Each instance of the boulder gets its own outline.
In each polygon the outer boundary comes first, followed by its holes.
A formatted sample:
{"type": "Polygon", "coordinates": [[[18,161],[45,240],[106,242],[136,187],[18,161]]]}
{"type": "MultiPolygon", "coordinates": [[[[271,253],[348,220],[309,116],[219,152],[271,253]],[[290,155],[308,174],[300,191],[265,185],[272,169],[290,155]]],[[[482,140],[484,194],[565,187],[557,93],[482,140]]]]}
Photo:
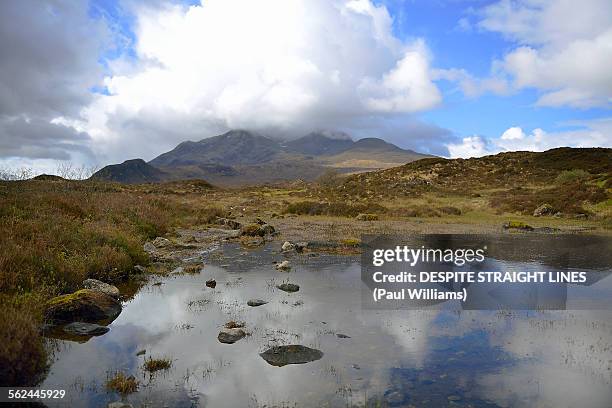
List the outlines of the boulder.
{"type": "Polygon", "coordinates": [[[295,292],[299,291],[300,288],[299,285],[290,283],[283,283],[279,285],[278,284],[277,288],[286,292],[295,292]]]}
{"type": "Polygon", "coordinates": [[[83,287],[86,289],[90,289],[96,291],[104,293],[115,298],[118,298],[120,294],[119,290],[117,287],[95,279],[86,279],[83,283],[83,287]]]}
{"type": "Polygon", "coordinates": [[[533,216],[537,217],[544,216],[554,215],[557,211],[549,204],[545,203],[536,208],[533,213],[533,216]]]}
{"type": "Polygon", "coordinates": [[[252,299],[248,301],[247,300],[247,305],[253,307],[255,307],[263,305],[268,303],[269,302],[259,299],[252,299]]]}
{"type": "Polygon", "coordinates": [[[287,271],[291,269],[291,265],[290,267],[289,261],[285,260],[276,265],[276,269],[278,270],[287,271]]]}
{"type": "Polygon", "coordinates": [[[246,336],[246,333],[240,328],[224,328],[219,332],[218,337],[219,342],[227,344],[232,344],[236,342],[246,336]]]}
{"type": "Polygon", "coordinates": [[[83,336],[98,336],[102,335],[106,333],[110,330],[108,327],[99,325],[98,324],[79,322],[73,322],[63,327],[64,332],[72,335],[83,336]]]}
{"type": "Polygon", "coordinates": [[[205,284],[207,287],[214,288],[216,287],[216,280],[212,279],[210,279],[206,281],[205,284]]]}
{"type": "Polygon", "coordinates": [[[265,361],[274,366],[281,367],[290,364],[302,364],[318,360],[322,358],[324,354],[320,350],[314,349],[301,345],[286,345],[284,346],[275,346],[260,354],[260,355],[265,361]]]}
{"type": "Polygon", "coordinates": [[[165,238],[161,237],[158,237],[154,239],[152,243],[156,248],[162,248],[167,247],[172,245],[171,241],[165,238]]]}
{"type": "Polygon", "coordinates": [[[112,321],[121,313],[122,307],[120,302],[105,293],[89,289],[83,289],[71,294],[62,295],[51,299],[45,304],[45,318],[56,323],[61,322],[84,322],[93,323],[103,321],[112,321]]]}
{"type": "Polygon", "coordinates": [[[258,236],[263,237],[265,234],[265,232],[259,224],[248,224],[250,225],[243,226],[241,229],[241,235],[248,236],[258,236]]]}
{"type": "Polygon", "coordinates": [[[356,220],[361,221],[375,221],[379,219],[378,215],[374,214],[373,214],[361,213],[363,214],[359,214],[356,216],[356,220]]]}
{"type": "Polygon", "coordinates": [[[145,252],[150,254],[155,252],[158,249],[150,242],[146,242],[143,246],[143,248],[145,252]]]}
{"type": "Polygon", "coordinates": [[[288,241],[286,241],[282,244],[281,249],[283,252],[287,252],[295,250],[295,245],[288,241]]]}

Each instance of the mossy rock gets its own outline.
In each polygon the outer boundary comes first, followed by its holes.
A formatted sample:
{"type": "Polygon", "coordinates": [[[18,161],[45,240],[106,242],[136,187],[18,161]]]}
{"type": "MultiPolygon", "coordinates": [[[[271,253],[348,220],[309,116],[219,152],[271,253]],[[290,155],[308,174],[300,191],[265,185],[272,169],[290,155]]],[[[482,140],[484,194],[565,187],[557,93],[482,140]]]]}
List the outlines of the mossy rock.
{"type": "Polygon", "coordinates": [[[45,306],[45,318],[55,323],[78,322],[96,323],[101,322],[109,322],[115,319],[121,312],[122,308],[121,303],[105,293],[88,289],[83,289],[76,292],[56,297],[48,301],[45,306]]]}
{"type": "Polygon", "coordinates": [[[520,230],[529,231],[533,231],[534,229],[533,227],[521,221],[509,221],[503,224],[503,228],[507,230],[510,229],[520,230]]]}
{"type": "Polygon", "coordinates": [[[344,239],[340,242],[344,245],[342,246],[351,247],[359,247],[361,244],[361,240],[356,238],[346,238],[348,239],[344,239]]]}

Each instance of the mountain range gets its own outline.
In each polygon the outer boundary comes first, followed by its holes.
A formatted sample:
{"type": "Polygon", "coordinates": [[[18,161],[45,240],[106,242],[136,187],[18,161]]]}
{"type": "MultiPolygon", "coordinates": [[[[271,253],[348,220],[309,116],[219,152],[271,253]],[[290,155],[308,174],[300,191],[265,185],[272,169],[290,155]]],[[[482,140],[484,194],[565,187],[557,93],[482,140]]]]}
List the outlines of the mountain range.
{"type": "Polygon", "coordinates": [[[334,169],[341,173],[356,173],[384,169],[401,165],[430,156],[401,148],[377,138],[366,138],[354,141],[345,133],[314,132],[293,141],[278,141],[254,132],[243,130],[232,130],[224,134],[204,139],[197,142],[189,141],[183,142],[170,151],[162,154],[147,163],[141,159],[128,160],[120,164],[106,166],[93,175],[93,179],[131,183],[159,182],[184,179],[204,179],[214,184],[223,185],[241,185],[302,179],[303,180],[314,180],[329,169],[334,169]]]}

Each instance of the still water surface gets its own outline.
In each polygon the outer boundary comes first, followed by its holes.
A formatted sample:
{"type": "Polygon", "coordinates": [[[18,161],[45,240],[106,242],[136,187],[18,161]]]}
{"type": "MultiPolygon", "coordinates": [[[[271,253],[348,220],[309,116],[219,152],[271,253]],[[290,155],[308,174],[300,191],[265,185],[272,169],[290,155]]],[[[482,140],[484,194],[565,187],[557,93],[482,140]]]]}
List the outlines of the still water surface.
{"type": "MultiPolygon", "coordinates": [[[[47,406],[104,406],[122,398],[106,390],[104,385],[110,373],[120,370],[139,378],[140,391],[123,399],[135,406],[159,407],[319,407],[388,406],[411,407],[559,407],[612,408],[612,311],[519,311],[515,312],[432,310],[362,310],[359,257],[294,255],[291,272],[276,272],[271,261],[284,259],[271,245],[251,252],[229,243],[204,256],[204,265],[200,274],[154,278],[126,303],[120,316],[110,326],[110,332],[81,344],[57,340],[54,364],[42,388],[66,388],[67,400],[47,406]],[[274,367],[258,355],[273,345],[300,344],[323,351],[323,359],[305,364],[274,367]],[[228,320],[244,321],[250,335],[234,344],[222,344],[216,339],[219,331],[228,320]],[[142,369],[145,357],[166,357],[172,359],[171,369],[150,375],[142,369]],[[299,292],[287,294],[274,286],[285,281],[300,284],[299,292]],[[270,301],[265,306],[249,307],[245,303],[252,298],[270,301]],[[213,277],[218,282],[215,289],[207,288],[204,282],[213,277]],[[146,355],[135,355],[145,349],[146,355]]],[[[612,297],[612,277],[607,277],[588,287],[596,294],[612,297]]]]}

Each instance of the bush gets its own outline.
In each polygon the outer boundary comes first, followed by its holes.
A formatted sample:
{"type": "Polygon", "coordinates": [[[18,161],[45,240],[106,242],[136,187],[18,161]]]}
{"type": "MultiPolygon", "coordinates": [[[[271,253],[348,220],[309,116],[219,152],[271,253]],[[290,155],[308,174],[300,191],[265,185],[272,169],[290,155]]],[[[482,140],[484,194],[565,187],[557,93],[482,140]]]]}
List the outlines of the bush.
{"type": "Polygon", "coordinates": [[[567,170],[560,172],[556,178],[556,183],[561,184],[566,184],[578,182],[583,182],[587,180],[591,174],[584,170],[580,169],[574,169],[572,170],[567,170]]]}
{"type": "MultiPolygon", "coordinates": [[[[41,381],[48,368],[47,361],[47,354],[43,343],[43,339],[39,336],[37,324],[38,319],[37,312],[23,305],[19,306],[11,304],[2,304],[0,314],[0,384],[7,386],[35,386],[41,381]]],[[[7,302],[8,298],[2,301],[7,302]]]]}
{"type": "Polygon", "coordinates": [[[285,211],[289,213],[301,215],[324,215],[331,216],[354,217],[362,213],[374,214],[387,212],[387,208],[375,203],[351,204],[340,202],[326,202],[300,201],[288,205],[285,211]]]}

